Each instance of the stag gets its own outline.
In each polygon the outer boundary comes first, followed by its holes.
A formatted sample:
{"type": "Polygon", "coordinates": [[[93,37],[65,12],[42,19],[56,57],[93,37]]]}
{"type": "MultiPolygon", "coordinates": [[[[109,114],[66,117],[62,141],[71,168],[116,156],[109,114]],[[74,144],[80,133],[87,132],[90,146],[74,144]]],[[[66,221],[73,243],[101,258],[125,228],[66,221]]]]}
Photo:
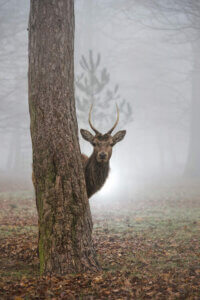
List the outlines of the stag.
{"type": "Polygon", "coordinates": [[[112,149],[114,145],[122,140],[126,134],[126,130],[119,131],[113,136],[111,135],[113,131],[116,127],[118,123],[119,119],[119,110],[117,105],[117,119],[115,123],[111,129],[107,133],[103,134],[98,131],[92,124],[91,120],[92,104],[89,113],[89,124],[91,128],[95,133],[93,136],[89,131],[82,129],[80,131],[83,138],[90,143],[93,147],[93,152],[90,157],[85,156],[87,155],[82,154],[82,161],[84,169],[85,175],[86,186],[88,198],[89,198],[99,190],[101,189],[105,182],[108,176],[109,172],[109,163],[112,153],[112,149]]]}

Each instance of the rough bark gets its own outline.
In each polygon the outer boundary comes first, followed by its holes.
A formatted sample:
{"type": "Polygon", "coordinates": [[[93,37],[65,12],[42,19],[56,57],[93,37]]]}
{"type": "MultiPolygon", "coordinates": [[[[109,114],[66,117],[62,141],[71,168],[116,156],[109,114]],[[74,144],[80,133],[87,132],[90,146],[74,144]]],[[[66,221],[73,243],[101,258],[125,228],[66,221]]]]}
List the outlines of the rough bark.
{"type": "Polygon", "coordinates": [[[192,176],[196,176],[200,177],[200,133],[199,129],[200,125],[200,117],[199,119],[200,113],[200,58],[199,54],[200,48],[200,36],[199,39],[193,42],[192,45],[193,54],[194,60],[193,66],[192,81],[192,100],[191,104],[190,125],[190,137],[188,153],[188,157],[185,171],[185,175],[192,176]]]}
{"type": "Polygon", "coordinates": [[[40,267],[41,275],[50,273],[63,274],[88,270],[97,270],[98,266],[92,240],[92,220],[87,195],[79,145],[77,123],[75,110],[74,87],[74,0],[31,0],[29,27],[29,106],[31,122],[31,134],[33,150],[33,166],[36,200],[39,222],[39,247],[40,267]]]}

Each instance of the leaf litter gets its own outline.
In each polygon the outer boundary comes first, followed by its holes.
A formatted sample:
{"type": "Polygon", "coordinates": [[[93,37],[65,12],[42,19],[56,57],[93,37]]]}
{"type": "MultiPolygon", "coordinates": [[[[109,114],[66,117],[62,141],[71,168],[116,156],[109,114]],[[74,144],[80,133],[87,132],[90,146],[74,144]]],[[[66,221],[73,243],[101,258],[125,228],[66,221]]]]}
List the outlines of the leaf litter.
{"type": "Polygon", "coordinates": [[[141,200],[138,205],[131,203],[127,204],[126,208],[120,208],[113,211],[112,208],[104,210],[92,203],[94,229],[93,238],[99,262],[102,267],[101,271],[97,273],[72,274],[64,276],[39,276],[39,261],[37,255],[37,217],[34,200],[31,196],[6,197],[6,193],[0,196],[0,299],[12,299],[16,300],[27,299],[200,299],[200,202],[197,196],[188,203],[188,199],[180,200],[176,191],[178,200],[176,205],[169,197],[166,201],[157,199],[155,195],[150,197],[145,196],[148,200],[141,200]]]}

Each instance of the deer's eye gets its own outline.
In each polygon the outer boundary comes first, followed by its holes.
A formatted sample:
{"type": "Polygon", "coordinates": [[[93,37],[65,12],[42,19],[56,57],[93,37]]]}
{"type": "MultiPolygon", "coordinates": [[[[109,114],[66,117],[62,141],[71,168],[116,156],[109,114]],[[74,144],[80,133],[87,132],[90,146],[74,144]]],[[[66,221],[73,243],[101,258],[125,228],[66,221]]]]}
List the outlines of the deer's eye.
{"type": "Polygon", "coordinates": [[[98,144],[95,142],[92,143],[94,147],[95,146],[98,144]]]}

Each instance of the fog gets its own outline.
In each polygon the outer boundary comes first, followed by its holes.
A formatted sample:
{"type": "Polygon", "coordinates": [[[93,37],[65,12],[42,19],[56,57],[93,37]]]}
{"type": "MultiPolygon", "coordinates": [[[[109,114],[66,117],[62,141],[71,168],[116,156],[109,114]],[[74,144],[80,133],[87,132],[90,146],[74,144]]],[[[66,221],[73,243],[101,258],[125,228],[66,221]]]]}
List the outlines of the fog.
{"type": "MultiPolygon", "coordinates": [[[[90,129],[88,122],[88,117],[91,101],[95,103],[92,115],[93,124],[103,133],[112,126],[116,118],[116,101],[120,109],[120,121],[116,130],[127,129],[127,134],[123,141],[115,146],[111,160],[111,169],[109,178],[100,192],[93,196],[94,201],[106,205],[112,202],[136,201],[138,194],[151,186],[156,187],[164,184],[178,182],[198,182],[200,173],[199,152],[200,148],[199,135],[199,126],[200,62],[199,58],[200,38],[200,5],[195,1],[167,1],[103,0],[99,1],[87,0],[75,0],[75,9],[76,26],[75,33],[75,87],[79,128],[90,129]],[[89,95],[85,78],[88,78],[90,65],[96,63],[95,75],[99,82],[94,82],[91,91],[102,84],[100,91],[89,95]]],[[[0,0],[0,146],[0,192],[18,189],[25,189],[32,190],[31,175],[32,154],[29,127],[28,96],[27,85],[28,55],[28,26],[29,0],[0,0]]],[[[92,147],[80,137],[81,150],[89,156],[92,151],[92,147]]]]}

